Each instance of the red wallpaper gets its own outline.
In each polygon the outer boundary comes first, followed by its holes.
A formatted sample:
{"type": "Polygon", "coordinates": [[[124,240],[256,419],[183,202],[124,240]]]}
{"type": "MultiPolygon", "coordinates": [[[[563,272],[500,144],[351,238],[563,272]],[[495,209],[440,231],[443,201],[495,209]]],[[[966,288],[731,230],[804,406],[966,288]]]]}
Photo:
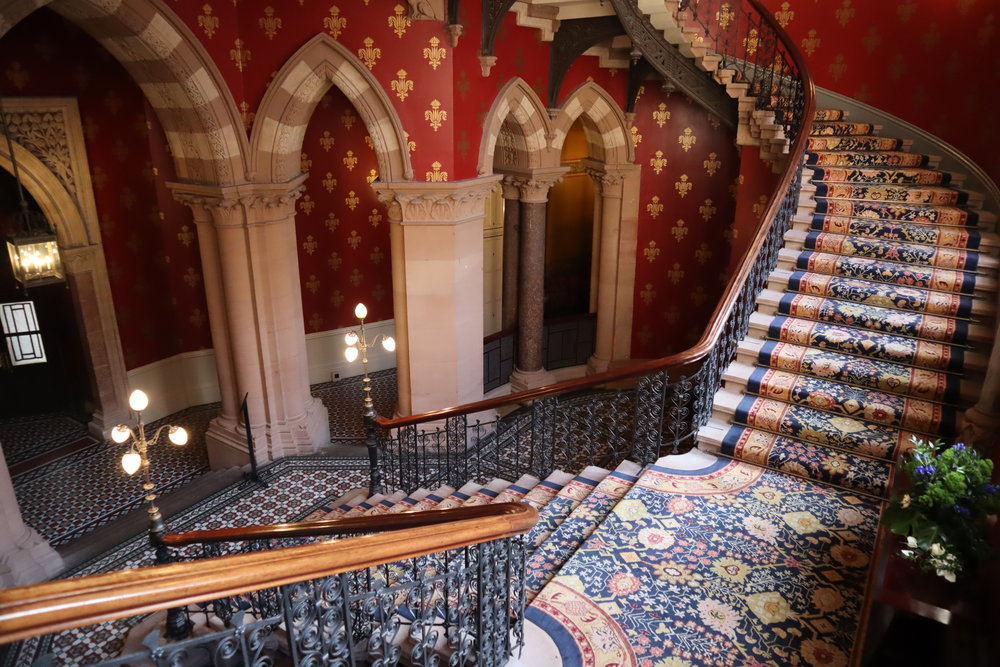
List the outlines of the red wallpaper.
{"type": "Polygon", "coordinates": [[[872,3],[855,0],[763,0],[803,51],[817,84],[885,110],[947,140],[979,163],[996,181],[1000,182],[1000,130],[994,121],[996,92],[1000,84],[1000,53],[995,44],[1000,7],[995,0],[958,0],[952,3],[932,0],[886,0],[872,3]]]}
{"type": "Polygon", "coordinates": [[[414,171],[419,181],[439,163],[438,173],[447,173],[446,180],[465,179],[454,171],[453,143],[454,123],[458,114],[453,97],[452,74],[454,56],[439,22],[406,20],[407,3],[396,0],[374,0],[331,3],[242,0],[235,9],[231,2],[187,2],[175,0],[169,4],[200,39],[230,85],[234,98],[248,125],[256,113],[268,85],[276,73],[301,45],[318,33],[328,33],[364,61],[390,97],[410,138],[414,171]],[[433,123],[424,115],[429,113],[441,121],[433,123]],[[438,40],[436,53],[431,39],[438,40]]]}
{"type": "Polygon", "coordinates": [[[357,324],[352,310],[359,301],[364,302],[369,310],[368,322],[393,318],[389,226],[385,206],[378,201],[369,183],[377,173],[376,159],[367,134],[352,104],[340,91],[332,88],[320,103],[309,124],[304,140],[303,169],[310,173],[304,194],[297,202],[296,233],[299,250],[299,265],[306,333],[311,333],[357,324]]]}
{"type": "Polygon", "coordinates": [[[39,10],[10,31],[0,44],[4,94],[15,96],[73,96],[79,101],[99,220],[126,365],[130,369],[183,352],[211,347],[198,248],[189,210],[171,199],[163,184],[174,177],[172,161],[167,153],[163,132],[128,73],[99,45],[79,29],[47,10],[39,10]]]}
{"type": "Polygon", "coordinates": [[[739,172],[739,155],[734,143],[734,133],[680,92],[667,96],[655,82],[647,82],[636,104],[636,159],[642,170],[634,306],[632,356],[638,358],[658,357],[686,349],[700,337],[725,283],[725,267],[731,244],[743,241],[742,232],[732,232],[735,198],[735,180],[739,172]]]}

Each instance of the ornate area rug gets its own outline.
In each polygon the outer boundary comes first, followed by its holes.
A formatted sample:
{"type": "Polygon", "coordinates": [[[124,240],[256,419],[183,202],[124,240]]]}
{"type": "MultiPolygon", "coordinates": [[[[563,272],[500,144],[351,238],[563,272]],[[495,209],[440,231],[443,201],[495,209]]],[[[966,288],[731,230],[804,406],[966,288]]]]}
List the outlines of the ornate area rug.
{"type": "Polygon", "coordinates": [[[846,665],[861,647],[859,636],[865,614],[863,602],[868,585],[881,502],[741,462],[722,460],[700,471],[680,471],[653,465],[530,605],[526,617],[547,632],[558,647],[564,665],[595,665],[846,665]]]}

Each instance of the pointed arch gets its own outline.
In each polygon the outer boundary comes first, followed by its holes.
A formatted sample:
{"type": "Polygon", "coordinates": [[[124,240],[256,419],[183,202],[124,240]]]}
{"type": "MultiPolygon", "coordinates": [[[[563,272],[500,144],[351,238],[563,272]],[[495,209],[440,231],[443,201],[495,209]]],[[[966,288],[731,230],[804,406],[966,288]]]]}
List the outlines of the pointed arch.
{"type": "MultiPolygon", "coordinates": [[[[96,406],[90,425],[91,433],[105,436],[114,424],[120,423],[128,417],[126,398],[128,385],[124,360],[85,152],[83,133],[75,98],[7,98],[2,101],[8,113],[25,113],[49,120],[45,128],[65,138],[65,160],[60,163],[57,173],[36,154],[13,138],[11,142],[21,182],[55,230],[64,268],[72,293],[92,381],[96,406]]],[[[12,157],[5,142],[0,142],[0,169],[13,173],[12,157]]]]}
{"type": "Polygon", "coordinates": [[[178,179],[223,185],[241,183],[246,177],[245,159],[248,143],[236,105],[222,76],[204,47],[179,17],[160,0],[41,0],[9,0],[0,6],[0,36],[41,5],[46,5],[91,35],[125,67],[150,102],[162,124],[175,162],[178,179]]]}
{"type": "Polygon", "coordinates": [[[531,169],[558,165],[558,152],[553,153],[549,147],[550,123],[547,111],[534,90],[522,78],[513,78],[501,89],[485,119],[479,155],[478,174],[483,175],[493,174],[497,148],[508,149],[509,155],[501,155],[502,166],[531,169]]]}
{"type": "Polygon", "coordinates": [[[568,95],[553,122],[553,135],[552,146],[557,152],[561,152],[564,140],[575,121],[582,116],[585,120],[584,127],[590,147],[590,156],[607,164],[629,164],[635,161],[635,151],[629,136],[628,124],[620,107],[609,93],[593,82],[586,82],[577,87],[568,95]]]}
{"type": "Polygon", "coordinates": [[[388,96],[381,85],[353,53],[325,33],[316,35],[298,50],[278,72],[265,94],[257,114],[250,142],[252,149],[252,165],[257,179],[267,182],[285,182],[300,174],[300,155],[306,127],[315,108],[325,93],[334,85],[341,90],[358,110],[372,139],[379,167],[380,180],[387,182],[412,180],[412,169],[401,122],[388,96]]]}

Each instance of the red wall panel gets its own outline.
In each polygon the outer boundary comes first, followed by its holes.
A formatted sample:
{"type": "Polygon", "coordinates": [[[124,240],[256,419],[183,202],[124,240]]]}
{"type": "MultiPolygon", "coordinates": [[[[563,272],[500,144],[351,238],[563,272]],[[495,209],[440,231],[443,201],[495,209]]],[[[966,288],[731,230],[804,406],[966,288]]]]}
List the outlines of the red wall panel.
{"type": "Polygon", "coordinates": [[[1000,84],[1000,53],[995,44],[1000,7],[995,0],[960,0],[954,3],[937,0],[886,0],[877,2],[852,0],[763,0],[803,51],[817,84],[890,112],[948,141],[973,158],[1000,183],[1000,130],[994,121],[996,92],[1000,84]]]}
{"type": "Polygon", "coordinates": [[[18,96],[76,96],[80,108],[99,221],[126,365],[130,369],[180,353],[211,347],[198,247],[190,211],[172,199],[163,184],[175,177],[162,129],[129,74],[93,39],[49,10],[39,10],[12,29],[0,43],[4,95],[18,96]]]}

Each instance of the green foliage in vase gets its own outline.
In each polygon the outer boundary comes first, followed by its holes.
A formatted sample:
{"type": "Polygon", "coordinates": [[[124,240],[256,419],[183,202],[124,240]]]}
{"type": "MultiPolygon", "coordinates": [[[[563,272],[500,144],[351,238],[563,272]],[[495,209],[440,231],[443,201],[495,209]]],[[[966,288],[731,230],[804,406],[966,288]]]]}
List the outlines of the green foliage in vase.
{"type": "Polygon", "coordinates": [[[995,521],[1000,505],[999,489],[990,480],[994,462],[982,458],[976,450],[961,443],[949,448],[942,441],[926,442],[913,438],[914,448],[904,455],[897,468],[910,479],[910,486],[902,496],[894,496],[882,520],[896,534],[907,537],[901,554],[924,571],[933,572],[953,583],[960,574],[973,568],[990,555],[985,533],[995,521]]]}

